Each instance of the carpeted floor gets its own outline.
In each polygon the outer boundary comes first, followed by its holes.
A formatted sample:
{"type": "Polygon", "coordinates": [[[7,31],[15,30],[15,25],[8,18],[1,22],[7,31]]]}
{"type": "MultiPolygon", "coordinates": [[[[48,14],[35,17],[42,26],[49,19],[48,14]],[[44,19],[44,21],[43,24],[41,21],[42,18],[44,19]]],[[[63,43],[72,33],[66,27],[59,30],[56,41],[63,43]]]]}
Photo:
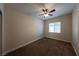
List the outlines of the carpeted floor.
{"type": "Polygon", "coordinates": [[[6,56],[76,56],[76,55],[73,49],[71,44],[66,42],[61,41],[52,39],[44,38],[45,39],[41,39],[30,44],[19,49],[17,49],[17,50],[7,54],[6,56]]]}

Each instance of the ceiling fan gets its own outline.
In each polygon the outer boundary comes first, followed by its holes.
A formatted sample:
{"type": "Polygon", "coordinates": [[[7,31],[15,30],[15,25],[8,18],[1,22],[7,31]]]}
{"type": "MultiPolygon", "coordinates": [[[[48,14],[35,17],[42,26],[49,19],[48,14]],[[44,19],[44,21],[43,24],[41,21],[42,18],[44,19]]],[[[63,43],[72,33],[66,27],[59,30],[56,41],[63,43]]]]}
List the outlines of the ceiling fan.
{"type": "Polygon", "coordinates": [[[40,14],[40,16],[44,16],[44,18],[47,16],[53,16],[52,12],[53,12],[57,11],[54,9],[50,11],[49,10],[45,8],[46,9],[42,9],[43,14],[40,14]]]}

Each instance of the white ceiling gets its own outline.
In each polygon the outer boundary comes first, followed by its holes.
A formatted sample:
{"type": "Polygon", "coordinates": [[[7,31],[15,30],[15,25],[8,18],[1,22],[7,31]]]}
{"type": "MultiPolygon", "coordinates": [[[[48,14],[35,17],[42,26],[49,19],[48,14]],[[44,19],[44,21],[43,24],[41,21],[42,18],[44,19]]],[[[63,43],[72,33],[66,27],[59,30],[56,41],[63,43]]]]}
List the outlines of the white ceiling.
{"type": "Polygon", "coordinates": [[[26,14],[29,14],[40,19],[46,20],[49,19],[53,18],[67,14],[72,12],[75,6],[75,3],[24,3],[26,4],[22,3],[15,3],[17,4],[11,3],[13,4],[5,4],[8,5],[10,7],[15,8],[17,10],[26,14]],[[41,14],[42,14],[42,9],[44,8],[48,8],[49,10],[56,9],[56,11],[52,13],[54,15],[52,16],[48,16],[45,18],[41,16],[38,15],[41,14]]]}

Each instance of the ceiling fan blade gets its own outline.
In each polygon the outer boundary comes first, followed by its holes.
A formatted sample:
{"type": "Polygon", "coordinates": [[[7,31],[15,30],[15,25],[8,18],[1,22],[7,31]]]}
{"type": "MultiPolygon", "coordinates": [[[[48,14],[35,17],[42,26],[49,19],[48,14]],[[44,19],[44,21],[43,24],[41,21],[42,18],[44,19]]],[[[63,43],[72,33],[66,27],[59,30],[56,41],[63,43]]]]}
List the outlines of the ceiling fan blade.
{"type": "Polygon", "coordinates": [[[51,13],[57,10],[54,9],[48,12],[51,13]]]}
{"type": "Polygon", "coordinates": [[[43,12],[46,13],[48,12],[48,9],[42,9],[43,12]]]}
{"type": "Polygon", "coordinates": [[[46,10],[42,9],[43,12],[46,10]]]}
{"type": "Polygon", "coordinates": [[[54,16],[52,14],[48,14],[50,16],[54,16]]]}
{"type": "Polygon", "coordinates": [[[39,16],[43,15],[45,14],[39,14],[39,16]]]}

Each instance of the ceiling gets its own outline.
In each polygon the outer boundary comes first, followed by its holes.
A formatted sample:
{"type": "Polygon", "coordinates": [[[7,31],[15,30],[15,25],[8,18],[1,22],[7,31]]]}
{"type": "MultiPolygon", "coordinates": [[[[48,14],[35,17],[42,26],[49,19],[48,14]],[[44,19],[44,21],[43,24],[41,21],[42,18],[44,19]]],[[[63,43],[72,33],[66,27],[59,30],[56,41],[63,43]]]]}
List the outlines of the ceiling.
{"type": "Polygon", "coordinates": [[[5,4],[8,6],[16,9],[17,10],[26,14],[29,14],[40,19],[46,20],[49,19],[53,18],[67,14],[71,13],[73,10],[75,6],[75,3],[13,3],[9,4],[5,4]],[[50,10],[55,9],[57,10],[51,14],[53,14],[53,16],[48,16],[44,18],[45,17],[41,16],[38,15],[43,13],[42,10],[44,8],[46,8],[50,10]]]}

